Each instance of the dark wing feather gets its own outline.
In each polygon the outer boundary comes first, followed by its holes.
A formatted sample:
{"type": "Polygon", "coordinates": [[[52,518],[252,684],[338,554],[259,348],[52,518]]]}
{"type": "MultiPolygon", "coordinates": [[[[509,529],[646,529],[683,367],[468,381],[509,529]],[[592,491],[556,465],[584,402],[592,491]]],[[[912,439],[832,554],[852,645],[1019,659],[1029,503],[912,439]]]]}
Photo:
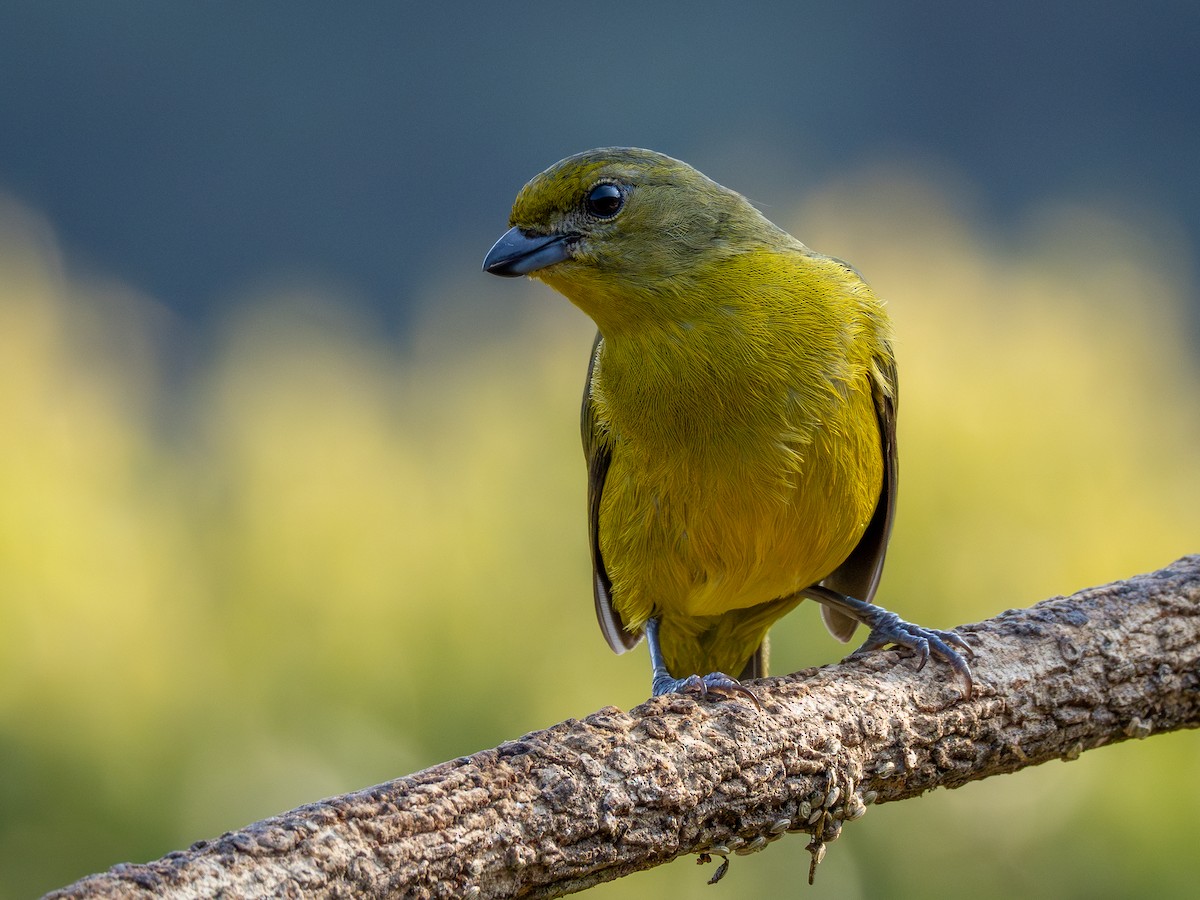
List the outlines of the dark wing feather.
{"type": "MultiPolygon", "coordinates": [[[[873,397],[881,437],[884,463],[883,482],[875,511],[862,537],[847,559],[821,583],[832,590],[871,603],[879,583],[895,514],[898,476],[898,464],[896,430],[896,410],[898,394],[897,376],[894,358],[887,359],[878,361],[883,376],[890,385],[873,384],[873,397]]],[[[857,625],[856,620],[822,604],[822,616],[829,631],[842,642],[850,641],[857,625]]]]}
{"type": "Polygon", "coordinates": [[[611,447],[599,428],[592,399],[593,372],[604,341],[598,332],[593,346],[583,395],[581,415],[581,434],[588,472],[588,517],[589,537],[593,569],[593,587],[595,606],[598,621],[605,638],[614,652],[621,653],[633,648],[641,638],[640,633],[632,633],[626,629],[612,605],[611,582],[606,571],[599,543],[599,521],[602,493],[611,459],[611,447]]]}

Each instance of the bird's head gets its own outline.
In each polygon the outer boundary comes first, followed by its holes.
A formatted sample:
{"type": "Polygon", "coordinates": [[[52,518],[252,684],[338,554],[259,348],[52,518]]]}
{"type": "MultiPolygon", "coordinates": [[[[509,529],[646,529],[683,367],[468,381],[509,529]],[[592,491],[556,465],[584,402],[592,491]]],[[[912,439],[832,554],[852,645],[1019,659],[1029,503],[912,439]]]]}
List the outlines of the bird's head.
{"type": "Polygon", "coordinates": [[[766,220],[745,198],[713,181],[685,163],[654,151],[626,148],[602,148],[568,157],[531,179],[518,194],[509,221],[511,226],[485,257],[484,270],[502,276],[532,275],[557,289],[588,313],[604,329],[607,320],[638,318],[662,310],[664,296],[681,297],[723,257],[756,247],[776,247],[792,239],[766,220]]]}

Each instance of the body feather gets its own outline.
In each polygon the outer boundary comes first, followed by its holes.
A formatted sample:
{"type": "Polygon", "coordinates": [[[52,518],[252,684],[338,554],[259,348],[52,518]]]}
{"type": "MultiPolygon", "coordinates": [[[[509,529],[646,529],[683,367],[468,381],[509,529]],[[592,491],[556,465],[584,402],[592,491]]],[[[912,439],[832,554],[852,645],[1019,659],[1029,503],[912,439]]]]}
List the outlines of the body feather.
{"type": "MultiPolygon", "coordinates": [[[[591,474],[603,458],[603,478],[590,478],[589,505],[598,616],[610,646],[626,649],[647,618],[658,615],[664,657],[671,672],[743,671],[774,622],[800,602],[796,592],[822,581],[868,601],[878,581],[893,504],[895,479],[894,398],[886,325],[875,299],[855,275],[832,260],[790,249],[727,259],[722,279],[709,279],[704,310],[716,313],[597,342],[584,395],[585,450],[591,474]],[[720,346],[721,353],[696,353],[708,346],[720,346]],[[813,347],[814,333],[827,338],[813,347]]],[[[854,621],[831,611],[826,624],[843,641],[853,634],[854,621]]]]}

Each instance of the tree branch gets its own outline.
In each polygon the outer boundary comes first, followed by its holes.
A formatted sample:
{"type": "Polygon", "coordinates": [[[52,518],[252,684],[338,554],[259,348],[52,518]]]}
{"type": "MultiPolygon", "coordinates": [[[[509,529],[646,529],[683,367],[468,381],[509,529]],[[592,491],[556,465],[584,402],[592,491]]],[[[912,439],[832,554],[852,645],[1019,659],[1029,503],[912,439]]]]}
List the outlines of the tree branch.
{"type": "Polygon", "coordinates": [[[945,668],[931,662],[919,676],[911,659],[884,652],[755,684],[765,713],[735,701],[698,701],[677,695],[656,698],[627,713],[612,707],[376,787],[308,805],[144,865],[122,864],[49,895],[53,898],[313,896],[448,897],[556,897],[691,853],[751,853],[793,829],[811,833],[813,858],[871,803],[899,800],[1055,759],[1075,759],[1084,749],[1200,724],[1200,554],[1153,573],[1044,602],[960,629],[975,649],[976,696],[965,703],[945,668]]]}

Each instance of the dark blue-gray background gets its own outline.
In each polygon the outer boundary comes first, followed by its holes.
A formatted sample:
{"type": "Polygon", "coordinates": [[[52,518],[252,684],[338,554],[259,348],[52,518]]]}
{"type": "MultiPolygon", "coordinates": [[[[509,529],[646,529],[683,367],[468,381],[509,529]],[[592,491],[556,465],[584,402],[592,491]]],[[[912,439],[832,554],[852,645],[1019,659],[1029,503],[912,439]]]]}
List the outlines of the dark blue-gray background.
{"type": "Polygon", "coordinates": [[[942,167],[972,185],[980,208],[1001,228],[1038,196],[1099,196],[1158,210],[1184,225],[1189,251],[1200,241],[1200,99],[1200,5],[1192,2],[1097,3],[850,0],[838,4],[574,3],[390,4],[63,2],[6,3],[0,11],[0,188],[49,215],[72,260],[133,284],[192,322],[202,324],[246,286],[281,273],[313,275],[343,286],[391,326],[402,330],[418,287],[449,268],[476,269],[491,240],[500,233],[513,194],[528,176],[564,155],[598,144],[638,144],[680,156],[765,204],[781,179],[798,193],[845,168],[899,156],[942,167]]]}

